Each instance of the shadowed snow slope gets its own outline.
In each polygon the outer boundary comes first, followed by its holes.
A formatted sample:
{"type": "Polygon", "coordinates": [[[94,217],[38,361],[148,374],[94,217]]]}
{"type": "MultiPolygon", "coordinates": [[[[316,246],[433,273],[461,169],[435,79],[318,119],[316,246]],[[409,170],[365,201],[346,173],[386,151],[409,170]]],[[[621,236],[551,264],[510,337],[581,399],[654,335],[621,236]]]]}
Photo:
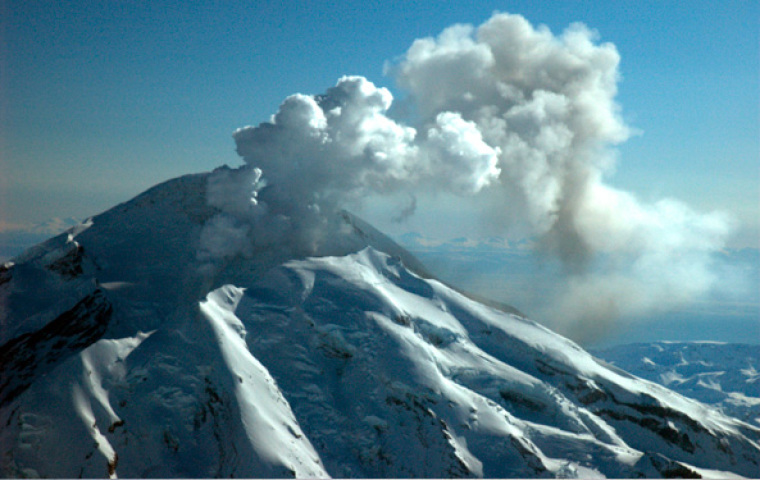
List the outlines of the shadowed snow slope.
{"type": "Polygon", "coordinates": [[[218,212],[206,203],[206,174],[174,179],[26,252],[0,269],[0,471],[4,476],[241,477],[544,477],[727,476],[727,472],[754,477],[760,469],[760,429],[602,363],[570,341],[525,318],[477,302],[428,277],[415,259],[380,233],[345,213],[327,249],[311,257],[297,257],[269,247],[209,262],[198,255],[203,226],[218,212]]]}

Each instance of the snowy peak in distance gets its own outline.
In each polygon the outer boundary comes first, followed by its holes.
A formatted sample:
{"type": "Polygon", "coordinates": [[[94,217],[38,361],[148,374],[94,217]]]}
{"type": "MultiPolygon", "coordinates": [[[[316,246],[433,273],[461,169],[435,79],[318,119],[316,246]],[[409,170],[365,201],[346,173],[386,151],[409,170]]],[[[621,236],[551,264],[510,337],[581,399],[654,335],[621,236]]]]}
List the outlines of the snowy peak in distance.
{"type": "Polygon", "coordinates": [[[54,218],[37,224],[2,224],[0,221],[0,262],[3,262],[21,253],[27,248],[45,240],[52,236],[59,234],[69,228],[81,222],[73,218],[54,218]]]}
{"type": "Polygon", "coordinates": [[[290,243],[279,249],[261,239],[273,232],[240,223],[247,211],[220,208],[208,199],[210,181],[219,171],[173,179],[23,253],[0,269],[0,443],[5,447],[0,466],[3,476],[105,477],[638,477],[755,475],[760,468],[760,428],[601,362],[569,340],[521,316],[477,302],[429,276],[414,257],[365,222],[346,213],[338,214],[312,255],[297,255],[307,243],[290,243]],[[233,250],[216,240],[241,241],[233,250]]]}
{"type": "Polygon", "coordinates": [[[528,254],[533,248],[532,242],[526,239],[515,241],[509,241],[503,238],[497,237],[477,238],[461,237],[446,239],[438,239],[428,237],[418,232],[408,232],[398,236],[398,241],[403,245],[412,250],[419,250],[434,249],[446,251],[455,251],[459,249],[477,251],[507,251],[513,252],[523,251],[528,254]]]}

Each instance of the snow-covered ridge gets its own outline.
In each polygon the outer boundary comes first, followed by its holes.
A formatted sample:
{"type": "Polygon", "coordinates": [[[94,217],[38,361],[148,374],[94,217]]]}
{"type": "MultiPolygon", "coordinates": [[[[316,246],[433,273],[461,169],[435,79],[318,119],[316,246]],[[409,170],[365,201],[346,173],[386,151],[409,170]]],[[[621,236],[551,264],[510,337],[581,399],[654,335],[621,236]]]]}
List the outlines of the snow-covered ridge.
{"type": "Polygon", "coordinates": [[[68,228],[79,223],[79,220],[72,218],[54,218],[44,222],[35,224],[4,224],[0,221],[0,264],[6,260],[21,253],[27,248],[62,232],[68,228]]]}
{"type": "Polygon", "coordinates": [[[760,345],[734,344],[715,342],[654,342],[618,346],[594,352],[600,357],[636,375],[661,384],[682,394],[718,408],[730,415],[760,426],[760,345]]]}
{"type": "Polygon", "coordinates": [[[0,344],[2,455],[0,469],[4,476],[110,477],[285,476],[309,477],[598,476],[615,477],[734,474],[753,476],[760,467],[760,429],[596,360],[576,344],[523,317],[479,303],[427,276],[411,255],[359,220],[344,214],[339,251],[308,258],[289,258],[267,251],[227,259],[206,270],[197,255],[202,228],[218,212],[204,201],[207,175],[195,175],[165,183],[20,256],[0,272],[0,318],[5,336],[0,344]]]}

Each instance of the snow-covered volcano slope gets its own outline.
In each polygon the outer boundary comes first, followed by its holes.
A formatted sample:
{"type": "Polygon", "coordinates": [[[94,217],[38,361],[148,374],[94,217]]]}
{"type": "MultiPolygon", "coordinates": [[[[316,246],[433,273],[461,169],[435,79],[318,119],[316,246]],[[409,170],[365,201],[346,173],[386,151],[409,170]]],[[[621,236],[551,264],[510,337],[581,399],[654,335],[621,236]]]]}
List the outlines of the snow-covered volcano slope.
{"type": "Polygon", "coordinates": [[[522,317],[483,305],[423,275],[414,259],[370,227],[346,214],[335,250],[313,258],[292,258],[270,251],[230,259],[212,271],[200,265],[197,254],[202,227],[217,212],[205,203],[206,174],[171,180],[26,253],[0,270],[0,446],[0,470],[4,476],[242,477],[427,477],[683,476],[736,474],[755,477],[760,469],[760,429],[597,361],[574,343],[522,317]]]}
{"type": "Polygon", "coordinates": [[[661,384],[684,395],[721,409],[730,415],[760,426],[760,345],[711,342],[655,342],[622,345],[596,351],[596,355],[638,376],[661,384]]]}

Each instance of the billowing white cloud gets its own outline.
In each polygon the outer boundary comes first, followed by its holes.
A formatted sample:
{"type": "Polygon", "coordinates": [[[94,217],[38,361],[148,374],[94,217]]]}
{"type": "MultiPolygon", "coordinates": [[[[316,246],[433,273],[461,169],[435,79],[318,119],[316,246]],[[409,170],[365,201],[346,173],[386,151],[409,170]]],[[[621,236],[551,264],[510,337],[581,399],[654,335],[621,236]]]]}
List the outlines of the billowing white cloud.
{"type": "Polygon", "coordinates": [[[483,197],[488,208],[472,214],[484,216],[507,235],[516,231],[538,238],[540,253],[559,258],[573,275],[564,294],[554,303],[553,316],[566,318],[569,323],[644,310],[690,300],[714,287],[713,254],[722,248],[729,229],[727,219],[717,214],[703,215],[672,199],[647,204],[605,183],[614,166],[615,146],[630,136],[616,103],[619,55],[613,44],[598,44],[595,33],[580,25],[572,25],[558,37],[545,28],[535,28],[520,15],[496,14],[480,27],[456,24],[436,37],[417,40],[390,70],[414,107],[413,127],[388,117],[392,94],[362,77],[344,77],[322,95],[294,95],[287,98],[269,122],[237,130],[233,136],[246,167],[216,172],[209,184],[209,202],[221,210],[223,217],[210,224],[203,241],[207,258],[277,245],[305,254],[315,253],[328,238],[334,211],[373,194],[408,193],[413,202],[397,215],[403,218],[413,213],[417,192],[483,197]],[[601,255],[608,269],[590,276],[587,264],[601,255]],[[216,241],[215,230],[230,241],[216,241]]]}
{"type": "Polygon", "coordinates": [[[500,184],[509,198],[527,210],[520,220],[529,224],[531,231],[546,234],[566,222],[562,217],[574,215],[578,196],[583,196],[595,173],[609,167],[612,157],[607,148],[626,139],[629,131],[618,114],[618,108],[614,101],[617,86],[619,55],[612,44],[595,45],[593,33],[578,24],[573,26],[558,38],[545,28],[535,29],[520,15],[498,14],[476,30],[468,26],[453,26],[435,38],[416,40],[402,61],[394,69],[400,85],[410,90],[422,120],[430,122],[442,112],[457,112],[466,120],[475,122],[486,143],[501,150],[498,166],[502,172],[500,184]]]}
{"type": "Polygon", "coordinates": [[[479,27],[453,26],[434,38],[416,40],[401,61],[392,68],[401,86],[409,90],[422,123],[431,123],[443,112],[454,112],[476,125],[485,143],[498,152],[499,179],[482,193],[494,197],[486,214],[491,222],[502,226],[505,233],[515,228],[539,238],[540,253],[561,259],[570,274],[558,298],[548,299],[542,317],[569,333],[581,323],[588,329],[623,315],[637,315],[694,300],[716,286],[715,253],[721,249],[730,230],[728,218],[719,214],[699,214],[677,200],[665,199],[650,205],[605,183],[615,159],[614,146],[630,136],[616,103],[619,55],[613,44],[596,44],[596,35],[582,25],[573,25],[560,36],[554,36],[547,28],[535,28],[519,15],[498,14],[479,27]],[[594,259],[593,273],[587,266],[594,259]]]}
{"type": "Polygon", "coordinates": [[[481,132],[473,122],[464,120],[459,113],[444,112],[437,115],[435,126],[429,129],[425,146],[425,152],[428,157],[429,176],[438,180],[443,180],[443,187],[459,194],[475,194],[498,179],[500,170],[497,166],[500,149],[489,146],[483,139],[481,132]]]}

